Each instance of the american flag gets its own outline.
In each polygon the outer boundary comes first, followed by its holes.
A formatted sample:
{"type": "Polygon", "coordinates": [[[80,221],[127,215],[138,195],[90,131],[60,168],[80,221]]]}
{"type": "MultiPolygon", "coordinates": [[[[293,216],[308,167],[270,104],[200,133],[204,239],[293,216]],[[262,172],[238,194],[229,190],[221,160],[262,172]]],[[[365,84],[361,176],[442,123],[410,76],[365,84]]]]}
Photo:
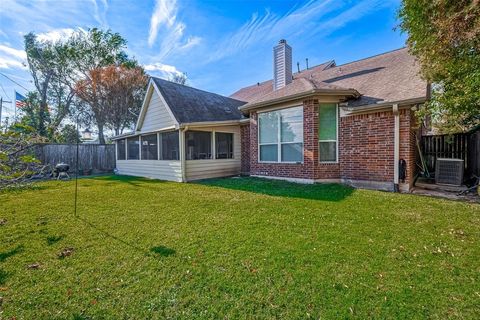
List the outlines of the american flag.
{"type": "Polygon", "coordinates": [[[15,104],[16,108],[20,108],[25,107],[26,103],[25,101],[26,99],[27,98],[15,91],[15,104]]]}

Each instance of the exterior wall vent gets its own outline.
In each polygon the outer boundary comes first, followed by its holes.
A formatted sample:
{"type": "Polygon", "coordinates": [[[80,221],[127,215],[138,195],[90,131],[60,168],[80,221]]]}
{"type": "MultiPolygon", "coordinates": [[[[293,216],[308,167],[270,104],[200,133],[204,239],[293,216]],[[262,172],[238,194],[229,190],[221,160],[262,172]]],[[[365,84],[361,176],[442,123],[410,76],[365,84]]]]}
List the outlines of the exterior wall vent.
{"type": "Polygon", "coordinates": [[[287,44],[286,40],[282,39],[273,49],[273,69],[274,73],[273,82],[273,90],[277,90],[291,83],[292,81],[292,48],[287,44]]]}
{"type": "Polygon", "coordinates": [[[460,159],[438,158],[436,163],[436,167],[435,178],[437,184],[443,184],[454,185],[461,186],[463,181],[464,165],[464,160],[460,159]]]}

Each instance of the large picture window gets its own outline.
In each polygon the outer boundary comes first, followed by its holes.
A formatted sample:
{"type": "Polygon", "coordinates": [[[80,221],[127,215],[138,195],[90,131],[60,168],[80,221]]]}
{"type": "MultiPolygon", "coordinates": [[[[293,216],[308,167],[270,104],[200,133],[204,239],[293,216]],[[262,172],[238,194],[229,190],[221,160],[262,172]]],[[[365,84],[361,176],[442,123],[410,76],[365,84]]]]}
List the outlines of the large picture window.
{"type": "Polygon", "coordinates": [[[153,134],[149,135],[146,135],[141,137],[141,156],[142,160],[158,160],[158,147],[157,134],[153,134]]]}
{"type": "Polygon", "coordinates": [[[185,138],[186,158],[187,160],[212,159],[212,132],[192,131],[186,131],[185,138]]]}
{"type": "Polygon", "coordinates": [[[139,140],[138,135],[137,137],[127,138],[127,145],[128,155],[127,159],[130,160],[138,160],[139,158],[139,140]]]}
{"type": "Polygon", "coordinates": [[[126,144],[125,139],[119,139],[121,140],[117,140],[117,160],[126,160],[126,144]]]}
{"type": "Polygon", "coordinates": [[[233,133],[227,133],[216,132],[215,137],[216,159],[232,159],[233,157],[233,133]]]}
{"type": "Polygon", "coordinates": [[[337,162],[338,139],[337,137],[338,115],[338,109],[336,104],[322,104],[319,108],[319,162],[337,162]]]}
{"type": "Polygon", "coordinates": [[[179,160],[179,135],[178,131],[173,131],[171,132],[165,132],[160,134],[161,146],[160,144],[161,150],[160,154],[162,160],[179,160]]]}
{"type": "Polygon", "coordinates": [[[303,107],[295,107],[277,111],[267,112],[259,114],[259,160],[262,162],[303,162],[303,107]]]}

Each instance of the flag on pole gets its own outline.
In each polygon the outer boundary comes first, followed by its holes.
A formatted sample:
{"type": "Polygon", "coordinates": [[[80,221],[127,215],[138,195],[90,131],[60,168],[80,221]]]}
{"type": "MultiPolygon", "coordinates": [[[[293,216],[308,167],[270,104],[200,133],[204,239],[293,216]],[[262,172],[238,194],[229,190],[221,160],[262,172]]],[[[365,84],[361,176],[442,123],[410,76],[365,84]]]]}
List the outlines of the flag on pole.
{"type": "Polygon", "coordinates": [[[21,108],[26,106],[26,101],[25,103],[26,97],[22,95],[15,91],[15,107],[17,108],[21,108]]]}

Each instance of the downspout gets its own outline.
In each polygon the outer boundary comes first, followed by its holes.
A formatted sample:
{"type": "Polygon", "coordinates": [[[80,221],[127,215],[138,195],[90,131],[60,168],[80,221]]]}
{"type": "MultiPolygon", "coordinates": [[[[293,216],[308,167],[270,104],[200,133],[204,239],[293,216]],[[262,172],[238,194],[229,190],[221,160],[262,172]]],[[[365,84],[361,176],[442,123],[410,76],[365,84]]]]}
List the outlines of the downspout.
{"type": "Polygon", "coordinates": [[[182,182],[186,182],[186,164],[185,139],[185,132],[188,128],[188,125],[187,127],[181,128],[180,129],[180,137],[179,141],[180,145],[180,154],[181,168],[182,182]]]}
{"type": "Polygon", "coordinates": [[[399,192],[399,174],[400,142],[400,122],[398,104],[393,104],[394,126],[394,192],[399,192]]]}

